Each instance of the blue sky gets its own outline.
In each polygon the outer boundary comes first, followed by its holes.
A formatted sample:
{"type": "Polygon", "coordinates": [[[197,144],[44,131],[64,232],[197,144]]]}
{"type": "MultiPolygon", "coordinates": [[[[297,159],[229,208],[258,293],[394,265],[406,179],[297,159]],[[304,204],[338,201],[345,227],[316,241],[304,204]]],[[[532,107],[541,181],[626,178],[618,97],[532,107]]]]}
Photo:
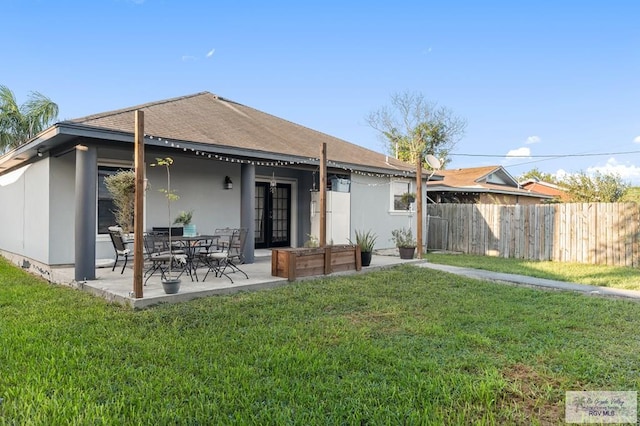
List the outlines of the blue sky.
{"type": "Polygon", "coordinates": [[[388,104],[391,94],[408,91],[421,92],[427,99],[449,108],[468,122],[466,134],[456,147],[449,168],[502,165],[516,177],[535,166],[543,172],[614,171],[636,186],[640,181],[640,2],[612,0],[605,2],[563,1],[438,1],[352,2],[327,0],[322,2],[153,0],[96,0],[92,1],[0,0],[3,17],[0,35],[3,41],[0,83],[13,90],[21,104],[32,90],[41,92],[60,105],[60,119],[68,119],[204,91],[208,91],[280,117],[381,152],[385,149],[376,132],[365,124],[365,115],[388,104]],[[570,155],[557,159],[540,158],[546,155],[570,155]],[[509,157],[516,153],[526,158],[509,157]]]}

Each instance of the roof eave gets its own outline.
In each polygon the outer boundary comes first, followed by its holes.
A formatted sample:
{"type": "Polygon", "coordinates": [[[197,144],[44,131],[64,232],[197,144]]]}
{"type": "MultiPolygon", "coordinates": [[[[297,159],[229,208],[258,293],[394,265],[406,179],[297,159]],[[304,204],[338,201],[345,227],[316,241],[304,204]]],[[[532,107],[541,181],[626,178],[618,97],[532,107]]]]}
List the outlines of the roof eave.
{"type": "Polygon", "coordinates": [[[28,141],[11,150],[0,157],[0,174],[7,172],[27,163],[40,156],[49,149],[48,143],[60,134],[60,123],[56,123],[43,131],[28,141]]]}
{"type": "Polygon", "coordinates": [[[537,198],[544,198],[551,199],[555,197],[549,195],[537,193],[504,190],[484,188],[474,187],[451,187],[433,186],[429,186],[427,191],[434,192],[464,192],[487,193],[492,193],[510,195],[525,196],[537,198]]]}
{"type": "MultiPolygon", "coordinates": [[[[40,153],[45,153],[58,145],[61,137],[65,138],[60,142],[65,142],[72,138],[82,138],[98,140],[104,140],[134,144],[135,133],[103,128],[65,121],[56,124],[47,129],[31,140],[6,154],[0,158],[0,173],[14,169],[25,162],[33,160],[40,153]]],[[[199,142],[185,141],[145,136],[145,145],[159,147],[182,148],[184,152],[190,151],[203,156],[221,155],[253,161],[264,161],[281,162],[285,164],[300,164],[319,165],[319,159],[295,155],[276,153],[265,151],[199,142]]],[[[416,175],[409,166],[405,169],[389,164],[389,168],[340,162],[329,160],[327,166],[351,172],[356,171],[365,173],[408,177],[416,175]]],[[[442,176],[434,175],[431,180],[437,180],[442,176]]]]}

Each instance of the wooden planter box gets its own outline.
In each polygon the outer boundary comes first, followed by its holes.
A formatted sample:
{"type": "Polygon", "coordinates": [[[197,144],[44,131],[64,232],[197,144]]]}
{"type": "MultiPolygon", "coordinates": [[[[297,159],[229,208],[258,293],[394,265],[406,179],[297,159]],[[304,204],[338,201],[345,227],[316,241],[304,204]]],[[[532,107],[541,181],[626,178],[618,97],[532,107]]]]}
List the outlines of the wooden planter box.
{"type": "Polygon", "coordinates": [[[350,270],[361,270],[360,246],[355,245],[342,245],[338,246],[329,246],[322,248],[296,248],[274,249],[272,252],[272,275],[289,279],[289,281],[293,281],[297,278],[302,277],[318,275],[325,275],[334,272],[338,272],[350,270]]]}

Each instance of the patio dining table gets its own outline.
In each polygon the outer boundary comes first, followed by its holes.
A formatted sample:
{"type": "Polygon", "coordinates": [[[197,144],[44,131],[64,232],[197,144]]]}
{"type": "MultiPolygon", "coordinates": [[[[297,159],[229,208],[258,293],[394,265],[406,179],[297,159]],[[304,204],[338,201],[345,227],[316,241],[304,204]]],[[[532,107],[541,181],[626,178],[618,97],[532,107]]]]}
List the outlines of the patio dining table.
{"type": "Polygon", "coordinates": [[[216,245],[220,236],[208,235],[184,236],[172,236],[171,238],[172,242],[179,244],[179,248],[183,250],[186,260],[185,271],[190,275],[192,282],[194,279],[199,282],[197,275],[197,262],[200,253],[204,250],[209,251],[211,247],[216,245]]]}

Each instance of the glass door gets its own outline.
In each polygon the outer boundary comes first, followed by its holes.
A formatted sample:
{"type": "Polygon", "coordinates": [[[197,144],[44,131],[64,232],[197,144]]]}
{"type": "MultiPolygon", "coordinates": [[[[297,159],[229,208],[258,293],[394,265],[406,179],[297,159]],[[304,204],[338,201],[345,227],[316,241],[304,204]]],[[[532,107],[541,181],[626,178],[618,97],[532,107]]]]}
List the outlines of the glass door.
{"type": "Polygon", "coordinates": [[[257,182],[255,194],[255,248],[284,247],[290,246],[291,204],[291,185],[278,183],[276,187],[272,188],[268,182],[257,182]]]}

